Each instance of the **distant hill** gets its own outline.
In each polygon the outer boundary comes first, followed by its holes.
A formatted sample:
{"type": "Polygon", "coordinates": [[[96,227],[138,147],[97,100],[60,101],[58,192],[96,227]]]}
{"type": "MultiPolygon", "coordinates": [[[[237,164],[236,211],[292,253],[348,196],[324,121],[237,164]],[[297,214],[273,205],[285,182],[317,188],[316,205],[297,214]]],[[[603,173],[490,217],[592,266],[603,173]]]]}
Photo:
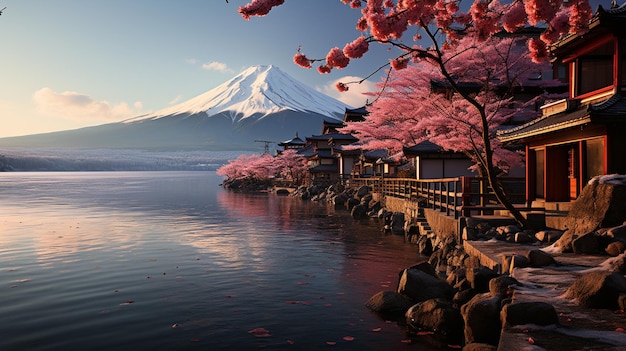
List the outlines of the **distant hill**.
{"type": "Polygon", "coordinates": [[[64,131],[15,137],[0,138],[0,147],[23,147],[100,148],[170,150],[208,150],[212,151],[235,150],[258,150],[261,146],[254,140],[266,140],[278,142],[292,138],[297,131],[301,135],[320,134],[323,120],[340,121],[348,105],[315,90],[296,80],[275,66],[253,66],[226,82],[190,100],[156,112],[115,123],[64,131]]]}

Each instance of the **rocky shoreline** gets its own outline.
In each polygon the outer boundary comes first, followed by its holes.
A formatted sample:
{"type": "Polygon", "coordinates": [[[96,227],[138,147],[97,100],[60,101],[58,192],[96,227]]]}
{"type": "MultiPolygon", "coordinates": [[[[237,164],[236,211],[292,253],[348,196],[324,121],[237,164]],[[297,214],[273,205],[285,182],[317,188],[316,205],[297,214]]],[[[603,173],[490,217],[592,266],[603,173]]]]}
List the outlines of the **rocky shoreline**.
{"type": "MultiPolygon", "coordinates": [[[[547,328],[558,329],[564,323],[560,319],[564,314],[562,303],[558,305],[559,311],[548,301],[538,301],[516,297],[516,291],[528,291],[529,287],[515,278],[513,272],[563,266],[553,257],[564,252],[570,252],[574,255],[590,254],[606,258],[607,263],[587,272],[576,273],[575,281],[558,297],[571,302],[571,308],[588,309],[590,313],[599,309],[606,310],[616,317],[608,326],[615,335],[591,344],[604,349],[620,349],[626,346],[626,316],[624,312],[626,305],[626,190],[626,182],[597,182],[589,184],[574,205],[568,219],[568,230],[523,230],[513,225],[493,227],[487,222],[470,218],[460,238],[422,233],[416,224],[405,220],[403,213],[387,211],[366,186],[356,189],[335,185],[328,187],[301,187],[290,194],[304,200],[329,202],[336,209],[347,209],[355,219],[375,217],[384,222],[384,229],[405,236],[406,241],[416,245],[417,251],[427,259],[399,272],[399,279],[395,290],[378,292],[365,305],[385,320],[395,321],[404,328],[415,342],[427,342],[440,349],[497,350],[499,344],[511,346],[511,341],[503,334],[519,325],[525,330],[534,325],[538,331],[547,328]],[[490,242],[523,246],[523,250],[503,256],[499,271],[483,266],[479,258],[466,252],[461,241],[490,242]]],[[[524,335],[523,346],[535,346],[534,337],[524,335]]],[[[555,334],[550,337],[558,339],[559,335],[555,334]]]]}

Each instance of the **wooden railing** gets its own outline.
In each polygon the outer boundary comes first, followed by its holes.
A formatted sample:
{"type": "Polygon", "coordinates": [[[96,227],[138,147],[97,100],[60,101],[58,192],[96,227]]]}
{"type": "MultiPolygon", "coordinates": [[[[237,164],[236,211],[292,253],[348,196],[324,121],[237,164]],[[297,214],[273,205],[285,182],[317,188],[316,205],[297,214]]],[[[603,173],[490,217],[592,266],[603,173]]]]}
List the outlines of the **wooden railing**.
{"type": "MultiPolygon", "coordinates": [[[[385,196],[395,197],[418,202],[423,202],[424,207],[438,210],[456,218],[480,214],[493,214],[494,210],[505,209],[496,199],[490,186],[485,178],[475,177],[464,177],[420,180],[405,178],[373,178],[351,178],[346,181],[348,186],[353,187],[368,186],[374,192],[378,192],[385,196]]],[[[502,177],[500,180],[507,196],[516,207],[525,207],[525,178],[502,177]]]]}

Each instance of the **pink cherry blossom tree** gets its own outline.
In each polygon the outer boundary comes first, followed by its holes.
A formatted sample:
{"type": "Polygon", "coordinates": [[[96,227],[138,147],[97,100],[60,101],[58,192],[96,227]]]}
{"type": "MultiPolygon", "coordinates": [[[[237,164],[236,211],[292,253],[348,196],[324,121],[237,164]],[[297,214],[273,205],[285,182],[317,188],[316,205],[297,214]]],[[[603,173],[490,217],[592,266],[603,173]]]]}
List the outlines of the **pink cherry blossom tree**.
{"type": "Polygon", "coordinates": [[[273,179],[280,178],[285,180],[294,184],[300,184],[306,174],[307,169],[306,160],[294,150],[287,150],[276,156],[266,154],[240,155],[236,160],[229,160],[227,164],[219,168],[216,173],[221,176],[225,177],[225,184],[231,184],[235,182],[244,182],[250,184],[270,184],[273,179]]]}
{"type": "MultiPolygon", "coordinates": [[[[395,71],[378,86],[386,88],[379,93],[369,93],[377,97],[372,105],[368,107],[369,117],[363,122],[349,122],[339,131],[357,134],[360,143],[352,147],[368,150],[387,149],[392,154],[400,153],[403,147],[409,147],[427,139],[449,150],[462,152],[469,156],[481,170],[486,168],[485,142],[482,136],[482,123],[479,110],[472,106],[470,101],[459,94],[451,94],[453,91],[441,71],[430,65],[422,63],[411,65],[400,71],[395,71]]],[[[449,73],[456,83],[463,86],[463,90],[471,92],[470,97],[483,106],[486,116],[488,141],[493,151],[492,161],[499,170],[506,173],[510,168],[523,165],[522,154],[503,148],[496,137],[496,131],[513,118],[518,122],[537,116],[534,107],[536,100],[553,97],[545,94],[523,99],[514,99],[515,90],[561,85],[558,81],[537,79],[545,72],[550,70],[549,64],[532,62],[521,38],[508,38],[494,37],[477,43],[472,37],[463,37],[454,48],[446,51],[444,58],[449,73]]]]}
{"type": "MultiPolygon", "coordinates": [[[[445,105],[437,119],[423,120],[422,135],[418,133],[412,136],[418,140],[423,138],[455,145],[462,145],[469,150],[473,150],[475,159],[487,178],[499,202],[512,213],[520,224],[525,225],[526,221],[519,211],[513,207],[499,183],[494,161],[502,160],[512,162],[513,158],[498,155],[501,149],[493,135],[493,130],[506,119],[503,105],[511,101],[509,97],[502,98],[488,89],[478,94],[463,88],[464,81],[459,78],[458,73],[463,71],[454,66],[454,55],[476,55],[481,45],[503,30],[513,32],[528,25],[544,25],[545,29],[539,38],[530,38],[527,43],[532,58],[536,63],[548,59],[548,46],[565,33],[580,33],[586,29],[592,14],[588,0],[514,0],[504,4],[497,0],[471,0],[461,8],[461,0],[339,0],[352,8],[361,10],[362,17],[358,20],[356,26],[363,34],[340,49],[335,47],[329,51],[325,58],[311,59],[299,49],[294,58],[294,63],[309,69],[314,63],[319,62],[318,71],[324,74],[350,65],[350,60],[362,58],[373,43],[394,47],[401,50],[398,56],[390,58],[390,62],[380,67],[390,66],[392,70],[408,69],[410,63],[442,80],[453,94],[451,103],[445,105]],[[477,126],[466,138],[455,128],[445,128],[447,122],[458,126],[470,120],[477,126]],[[465,50],[469,40],[477,50],[465,50]]],[[[239,8],[239,12],[246,20],[253,16],[266,16],[274,6],[284,5],[284,0],[253,0],[246,5],[239,8]]],[[[428,98],[423,81],[416,83],[415,90],[423,89],[424,98],[428,98]]],[[[342,92],[348,89],[348,83],[339,83],[336,88],[342,92]]],[[[489,74],[498,67],[486,67],[482,74],[489,74]]],[[[384,131],[390,135],[396,130],[392,124],[384,131]]],[[[390,113],[386,118],[394,119],[390,113]]]]}

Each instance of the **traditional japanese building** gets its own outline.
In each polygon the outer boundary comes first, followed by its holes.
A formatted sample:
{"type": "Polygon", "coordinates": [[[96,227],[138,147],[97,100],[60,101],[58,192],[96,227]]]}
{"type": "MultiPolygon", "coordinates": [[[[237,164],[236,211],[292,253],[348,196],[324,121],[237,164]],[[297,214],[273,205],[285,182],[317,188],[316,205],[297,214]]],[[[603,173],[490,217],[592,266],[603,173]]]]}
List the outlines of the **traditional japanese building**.
{"type": "Polygon", "coordinates": [[[306,145],[305,141],[300,138],[299,137],[297,131],[296,134],[294,138],[278,143],[278,147],[279,146],[283,147],[283,151],[291,149],[293,149],[297,150],[302,149],[306,145]]]}
{"type": "Polygon", "coordinates": [[[590,22],[587,33],[568,35],[550,47],[553,58],[555,77],[569,82],[569,97],[541,107],[542,115],[538,118],[515,128],[499,133],[500,140],[506,143],[524,145],[526,153],[526,197],[528,202],[566,202],[576,199],[589,179],[597,175],[617,173],[626,174],[626,95],[626,5],[604,9],[601,5],[590,22]]]}
{"type": "Polygon", "coordinates": [[[440,146],[429,141],[423,141],[411,147],[405,148],[403,150],[404,155],[411,161],[416,171],[416,179],[425,179],[448,178],[463,176],[475,176],[476,174],[468,169],[475,164],[471,160],[467,155],[460,152],[445,150],[440,146]]]}

